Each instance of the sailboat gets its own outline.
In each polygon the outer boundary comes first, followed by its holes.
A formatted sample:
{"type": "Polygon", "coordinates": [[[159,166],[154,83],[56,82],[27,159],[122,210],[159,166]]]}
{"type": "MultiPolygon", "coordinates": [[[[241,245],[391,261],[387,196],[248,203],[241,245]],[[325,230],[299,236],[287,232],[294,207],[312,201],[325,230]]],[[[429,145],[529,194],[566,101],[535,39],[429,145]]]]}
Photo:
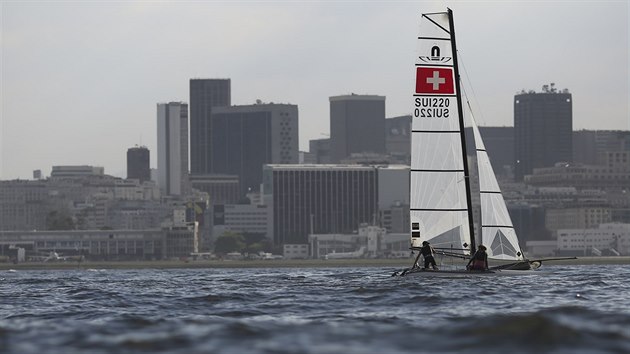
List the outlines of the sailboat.
{"type": "Polygon", "coordinates": [[[525,259],[500,189],[478,129],[471,114],[467,118],[473,129],[478,168],[480,216],[479,231],[476,238],[470,173],[466,149],[466,135],[464,131],[464,113],[452,10],[445,12],[422,14],[418,42],[418,55],[415,62],[415,88],[413,96],[410,183],[410,228],[411,250],[420,252],[423,242],[428,241],[438,254],[450,257],[468,259],[473,255],[479,245],[485,245],[490,262],[500,259],[502,264],[483,272],[469,271],[463,268],[432,270],[424,269],[418,263],[420,253],[411,267],[395,273],[394,275],[426,274],[437,275],[471,274],[484,275],[528,274],[530,270],[540,266],[540,260],[532,261],[525,259]]]}

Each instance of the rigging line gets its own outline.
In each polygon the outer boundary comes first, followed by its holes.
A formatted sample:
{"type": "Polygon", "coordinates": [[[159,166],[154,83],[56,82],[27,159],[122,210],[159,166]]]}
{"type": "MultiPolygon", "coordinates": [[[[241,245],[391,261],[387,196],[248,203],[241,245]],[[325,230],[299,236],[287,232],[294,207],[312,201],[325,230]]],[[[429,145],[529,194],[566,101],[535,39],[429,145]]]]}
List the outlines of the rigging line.
{"type": "MultiPolygon", "coordinates": [[[[464,73],[471,90],[473,97],[473,98],[477,103],[478,108],[479,106],[480,117],[481,121],[485,121],[483,113],[476,97],[476,92],[475,94],[474,88],[467,72],[461,52],[461,50],[459,50],[457,54],[460,58],[461,65],[464,70],[464,73]]],[[[472,107],[471,107],[469,102],[468,101],[468,95],[467,98],[467,102],[470,110],[473,112],[472,107]]]]}

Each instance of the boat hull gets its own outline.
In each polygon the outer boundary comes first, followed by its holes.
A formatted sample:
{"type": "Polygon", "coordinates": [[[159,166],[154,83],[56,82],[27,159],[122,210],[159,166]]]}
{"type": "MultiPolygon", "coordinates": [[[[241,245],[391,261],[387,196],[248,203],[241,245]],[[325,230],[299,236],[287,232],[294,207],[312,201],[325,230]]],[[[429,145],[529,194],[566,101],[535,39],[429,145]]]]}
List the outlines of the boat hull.
{"type": "Polygon", "coordinates": [[[502,276],[511,276],[534,275],[539,273],[532,269],[526,270],[511,270],[501,269],[485,271],[454,270],[437,270],[425,269],[419,268],[421,269],[414,269],[403,272],[398,276],[405,276],[403,277],[412,276],[439,277],[453,278],[470,277],[484,277],[491,276],[489,277],[502,276]]]}

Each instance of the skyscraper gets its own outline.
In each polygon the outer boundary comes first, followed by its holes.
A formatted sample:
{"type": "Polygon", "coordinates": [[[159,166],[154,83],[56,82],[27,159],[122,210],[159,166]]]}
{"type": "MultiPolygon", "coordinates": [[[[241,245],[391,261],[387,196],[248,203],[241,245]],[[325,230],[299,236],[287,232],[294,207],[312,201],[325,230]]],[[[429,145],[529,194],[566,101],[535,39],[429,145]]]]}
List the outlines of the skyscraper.
{"type": "Polygon", "coordinates": [[[358,228],[361,223],[373,223],[378,212],[378,171],[374,166],[350,165],[264,165],[264,192],[273,205],[274,245],[308,243],[308,234],[313,233],[351,233],[358,228]]]}
{"type": "Polygon", "coordinates": [[[211,152],[212,123],[211,116],[214,107],[231,105],[231,83],[230,79],[190,79],[190,142],[191,174],[198,175],[209,174],[213,169],[213,164],[211,152]]]}
{"type": "Polygon", "coordinates": [[[142,182],[147,181],[151,179],[150,166],[150,154],[149,149],[143,146],[137,147],[128,148],[127,153],[127,179],[138,179],[142,182]]]}
{"type": "Polygon", "coordinates": [[[556,162],[570,162],[572,158],[572,96],[566,89],[560,92],[553,88],[553,83],[550,90],[548,85],[543,86],[543,92],[532,92],[517,94],[514,99],[515,169],[515,179],[518,181],[522,180],[524,175],[531,174],[534,168],[553,166],[556,162]]]}
{"type": "Polygon", "coordinates": [[[169,102],[171,103],[157,105],[158,161],[158,184],[163,194],[170,195],[184,195],[189,192],[188,169],[188,104],[180,102],[169,102]]]}
{"type": "Polygon", "coordinates": [[[213,163],[210,173],[238,175],[240,184],[241,196],[245,196],[248,191],[257,191],[262,181],[262,168],[264,164],[297,164],[299,159],[298,152],[299,141],[298,134],[298,109],[296,105],[271,103],[241,106],[221,107],[214,107],[212,115],[213,130],[211,138],[211,155],[213,163]]]}
{"type": "Polygon", "coordinates": [[[368,153],[385,154],[385,96],[350,94],[352,95],[334,96],[329,98],[330,104],[330,142],[331,162],[337,163],[355,153],[368,153]]]}

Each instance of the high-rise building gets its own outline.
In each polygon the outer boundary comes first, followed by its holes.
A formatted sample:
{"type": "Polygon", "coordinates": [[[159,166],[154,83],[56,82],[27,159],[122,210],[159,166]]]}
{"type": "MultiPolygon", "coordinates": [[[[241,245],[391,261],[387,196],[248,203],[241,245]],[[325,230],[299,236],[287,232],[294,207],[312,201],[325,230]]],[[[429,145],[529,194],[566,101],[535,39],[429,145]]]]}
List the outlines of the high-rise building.
{"type": "Polygon", "coordinates": [[[150,154],[149,149],[143,146],[137,147],[128,148],[127,153],[127,179],[137,179],[142,182],[146,181],[151,180],[150,161],[150,154]]]}
{"type": "Polygon", "coordinates": [[[264,189],[265,199],[273,205],[273,229],[275,245],[308,243],[308,234],[313,233],[351,233],[358,228],[361,223],[373,223],[378,216],[378,170],[372,166],[350,165],[319,165],[265,165],[264,170],[264,189]]]}
{"type": "Polygon", "coordinates": [[[385,96],[350,94],[352,95],[334,96],[329,98],[330,104],[330,139],[331,162],[337,163],[355,153],[368,153],[385,154],[385,96]]]}
{"type": "Polygon", "coordinates": [[[524,176],[532,173],[534,168],[553,166],[556,162],[572,162],[572,97],[568,90],[557,91],[551,83],[551,90],[547,85],[543,86],[543,92],[522,92],[514,97],[515,172],[515,179],[519,182],[524,176]]]}
{"type": "Polygon", "coordinates": [[[262,180],[262,169],[264,164],[295,164],[299,163],[298,146],[298,109],[296,105],[286,104],[259,104],[254,105],[223,107],[214,107],[212,115],[213,130],[211,138],[212,143],[211,148],[213,164],[211,173],[237,175],[239,179],[241,197],[245,196],[249,191],[258,191],[262,180]]]}
{"type": "Polygon", "coordinates": [[[188,168],[188,104],[181,102],[172,102],[157,105],[158,163],[158,184],[162,192],[167,195],[186,195],[189,191],[188,168]]]}
{"type": "Polygon", "coordinates": [[[231,83],[230,79],[190,79],[190,142],[191,174],[196,175],[200,175],[209,174],[213,169],[213,164],[211,152],[212,125],[211,116],[214,107],[231,105],[231,83]]]}

